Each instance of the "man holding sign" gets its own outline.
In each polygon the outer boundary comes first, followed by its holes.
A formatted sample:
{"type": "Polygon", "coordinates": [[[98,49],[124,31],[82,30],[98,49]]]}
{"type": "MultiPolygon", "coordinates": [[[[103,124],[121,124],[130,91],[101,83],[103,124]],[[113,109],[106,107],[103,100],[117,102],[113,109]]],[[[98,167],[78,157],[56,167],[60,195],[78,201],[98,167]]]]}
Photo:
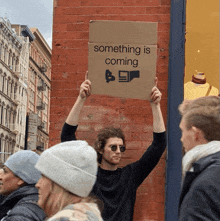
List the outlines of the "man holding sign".
{"type": "MultiPolygon", "coordinates": [[[[153,117],[153,141],[139,160],[122,168],[118,168],[123,152],[126,150],[124,134],[120,128],[106,128],[100,131],[97,137],[94,147],[98,154],[99,170],[98,168],[97,180],[93,188],[92,193],[96,195],[104,204],[104,209],[102,216],[105,221],[133,221],[133,215],[137,189],[158,163],[166,147],[166,142],[165,127],[160,107],[161,93],[155,85],[152,89],[151,96],[151,100],[150,104],[152,109],[153,117]]],[[[77,127],[80,113],[86,99],[90,96],[91,88],[91,82],[87,79],[81,84],[79,95],[74,105],[67,118],[62,130],[61,139],[62,142],[76,139],[75,134],[77,127]]]]}

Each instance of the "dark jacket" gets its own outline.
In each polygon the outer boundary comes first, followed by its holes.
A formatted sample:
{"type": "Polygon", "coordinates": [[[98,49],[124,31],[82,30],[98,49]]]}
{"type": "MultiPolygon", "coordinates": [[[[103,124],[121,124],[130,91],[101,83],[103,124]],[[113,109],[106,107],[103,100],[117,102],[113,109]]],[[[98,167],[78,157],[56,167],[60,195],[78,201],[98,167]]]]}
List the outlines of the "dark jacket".
{"type": "Polygon", "coordinates": [[[0,194],[0,204],[1,204],[5,197],[4,196],[0,194]]]}
{"type": "Polygon", "coordinates": [[[183,184],[182,191],[180,196],[179,207],[179,221],[215,221],[220,220],[220,152],[202,158],[193,164],[193,172],[187,171],[183,184]]]}
{"type": "Polygon", "coordinates": [[[26,185],[16,190],[6,197],[4,199],[1,203],[0,206],[0,220],[3,221],[44,221],[45,217],[45,215],[42,209],[37,205],[38,197],[38,191],[35,187],[34,185],[26,185]]]}

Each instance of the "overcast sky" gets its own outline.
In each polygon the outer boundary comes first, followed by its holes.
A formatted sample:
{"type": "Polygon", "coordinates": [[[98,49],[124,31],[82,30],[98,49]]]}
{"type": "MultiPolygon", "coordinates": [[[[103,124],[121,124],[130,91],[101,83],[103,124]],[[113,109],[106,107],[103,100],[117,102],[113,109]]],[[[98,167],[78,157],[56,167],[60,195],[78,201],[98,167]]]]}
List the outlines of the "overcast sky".
{"type": "Polygon", "coordinates": [[[5,17],[5,16],[9,19],[11,24],[15,24],[28,25],[29,28],[34,27],[38,28],[50,47],[51,47],[52,43],[52,26],[53,4],[53,0],[0,0],[0,17],[5,17]]]}

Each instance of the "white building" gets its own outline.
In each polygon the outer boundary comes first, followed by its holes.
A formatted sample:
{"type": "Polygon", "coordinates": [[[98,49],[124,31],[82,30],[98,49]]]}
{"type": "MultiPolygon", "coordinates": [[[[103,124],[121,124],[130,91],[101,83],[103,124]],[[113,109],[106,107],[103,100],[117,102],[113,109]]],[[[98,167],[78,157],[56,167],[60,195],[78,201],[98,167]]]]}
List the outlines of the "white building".
{"type": "Polygon", "coordinates": [[[19,150],[24,149],[25,145],[26,121],[27,99],[28,80],[29,58],[29,41],[33,41],[35,37],[29,33],[32,33],[26,29],[27,37],[21,36],[17,36],[15,31],[12,27],[9,20],[5,18],[0,18],[0,153],[1,151],[0,159],[3,163],[10,155],[19,150]]]}

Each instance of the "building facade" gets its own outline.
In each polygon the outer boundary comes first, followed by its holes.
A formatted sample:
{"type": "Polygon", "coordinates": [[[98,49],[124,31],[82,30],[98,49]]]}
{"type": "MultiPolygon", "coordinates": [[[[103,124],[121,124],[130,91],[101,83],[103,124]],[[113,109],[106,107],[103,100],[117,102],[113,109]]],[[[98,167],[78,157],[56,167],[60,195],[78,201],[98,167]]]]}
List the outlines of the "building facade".
{"type": "Polygon", "coordinates": [[[48,147],[49,137],[49,125],[50,101],[51,79],[51,50],[47,43],[37,28],[29,28],[35,37],[35,41],[31,44],[30,49],[29,71],[28,104],[27,110],[28,116],[28,122],[27,145],[29,149],[34,149],[37,145],[37,150],[42,151],[48,147]],[[37,137],[33,136],[33,131],[34,120],[37,124],[37,137]]]}
{"type": "Polygon", "coordinates": [[[25,25],[11,24],[7,18],[0,18],[0,155],[0,161],[5,162],[10,155],[17,151],[25,149],[29,149],[41,152],[43,150],[48,147],[49,133],[49,122],[50,100],[50,80],[51,58],[51,50],[38,29],[34,28],[30,29],[25,25]]]}
{"type": "Polygon", "coordinates": [[[19,36],[27,36],[28,34],[33,36],[34,40],[29,47],[29,59],[27,72],[28,90],[27,102],[26,111],[27,114],[26,119],[26,131],[25,144],[27,149],[35,150],[40,152],[48,147],[49,133],[49,117],[50,105],[51,71],[51,50],[47,43],[37,28],[29,28],[24,25],[13,25],[16,31],[19,36]]]}
{"type": "Polygon", "coordinates": [[[31,36],[18,36],[12,26],[10,22],[7,18],[0,18],[0,118],[0,143],[1,161],[5,162],[10,155],[17,151],[25,148],[26,115],[27,103],[28,76],[29,56],[29,41],[31,38],[31,36]]]}

